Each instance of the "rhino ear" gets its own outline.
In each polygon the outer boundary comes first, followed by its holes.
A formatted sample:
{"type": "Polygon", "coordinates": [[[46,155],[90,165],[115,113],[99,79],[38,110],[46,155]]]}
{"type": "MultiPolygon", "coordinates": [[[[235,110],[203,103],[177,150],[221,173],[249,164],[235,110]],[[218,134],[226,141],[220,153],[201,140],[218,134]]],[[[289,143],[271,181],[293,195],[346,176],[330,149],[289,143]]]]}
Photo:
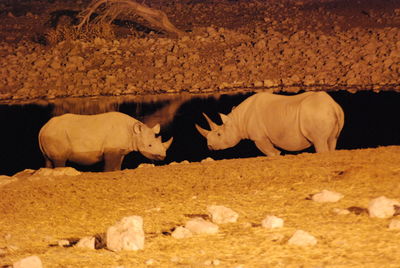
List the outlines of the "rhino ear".
{"type": "Polygon", "coordinates": [[[156,124],[152,129],[155,133],[155,134],[159,134],[160,130],[160,124],[156,124]]]}
{"type": "Polygon", "coordinates": [[[224,125],[225,124],[231,119],[226,115],[221,113],[220,113],[219,114],[224,125]]]}
{"type": "Polygon", "coordinates": [[[138,124],[137,122],[134,126],[134,132],[135,134],[139,134],[142,130],[142,124],[138,122],[138,124]]]}

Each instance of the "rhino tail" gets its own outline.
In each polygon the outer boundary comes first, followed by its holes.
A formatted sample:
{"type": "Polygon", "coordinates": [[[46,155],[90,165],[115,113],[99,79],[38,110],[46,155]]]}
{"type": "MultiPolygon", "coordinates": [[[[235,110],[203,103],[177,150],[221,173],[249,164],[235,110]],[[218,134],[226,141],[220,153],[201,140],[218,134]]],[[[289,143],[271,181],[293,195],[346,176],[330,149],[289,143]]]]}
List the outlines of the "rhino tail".
{"type": "Polygon", "coordinates": [[[52,162],[45,151],[45,150],[42,144],[42,134],[43,128],[39,131],[38,140],[39,148],[42,153],[43,156],[45,160],[45,167],[48,168],[53,168],[52,162]]]}
{"type": "Polygon", "coordinates": [[[337,121],[338,126],[338,130],[336,134],[336,138],[338,138],[342,129],[343,129],[344,123],[345,118],[343,110],[340,106],[339,104],[335,103],[335,113],[337,121]]]}

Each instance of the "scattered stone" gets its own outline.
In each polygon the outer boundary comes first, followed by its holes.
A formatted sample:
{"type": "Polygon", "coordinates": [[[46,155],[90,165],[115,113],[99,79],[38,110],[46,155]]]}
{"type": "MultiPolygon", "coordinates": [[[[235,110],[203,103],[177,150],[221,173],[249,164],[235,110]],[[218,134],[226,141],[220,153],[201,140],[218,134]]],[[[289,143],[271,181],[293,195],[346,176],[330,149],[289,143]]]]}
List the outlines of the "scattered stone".
{"type": "Polygon", "coordinates": [[[180,226],[176,228],[175,229],[172,233],[171,236],[177,239],[179,239],[188,238],[193,236],[192,232],[188,229],[182,226],[180,226]]]}
{"type": "Polygon", "coordinates": [[[61,247],[65,247],[70,245],[70,241],[65,239],[61,239],[63,240],[58,240],[57,243],[57,245],[61,247]]]}
{"type": "Polygon", "coordinates": [[[236,222],[239,216],[240,215],[231,209],[223,206],[212,205],[207,207],[207,210],[210,216],[212,222],[219,224],[232,223],[236,222]]]}
{"type": "Polygon", "coordinates": [[[43,266],[41,260],[38,256],[30,256],[13,263],[13,268],[42,268],[43,266]]]}
{"type": "Polygon", "coordinates": [[[125,217],[120,221],[113,226],[109,227],[106,234],[107,248],[113,251],[130,250],[139,250],[144,248],[144,240],[143,221],[142,217],[138,216],[131,216],[125,217]]]}
{"type": "Polygon", "coordinates": [[[75,246],[79,248],[95,249],[95,237],[89,236],[81,238],[75,246]]]}
{"type": "Polygon", "coordinates": [[[269,229],[278,228],[282,228],[284,225],[284,220],[278,217],[270,215],[268,215],[263,221],[262,219],[262,224],[261,222],[262,227],[269,229]]]}
{"type": "Polygon", "coordinates": [[[334,208],[332,211],[334,213],[338,215],[346,215],[350,214],[350,211],[347,209],[334,208]]]}
{"type": "Polygon", "coordinates": [[[392,217],[395,213],[396,211],[395,206],[400,206],[400,205],[399,201],[393,199],[389,199],[384,196],[380,196],[380,197],[374,199],[369,202],[368,208],[369,216],[372,217],[383,218],[387,218],[392,217]]]}
{"type": "Polygon", "coordinates": [[[219,229],[218,225],[215,224],[205,220],[202,218],[195,218],[186,222],[185,227],[187,229],[190,231],[194,234],[214,234],[218,233],[219,229]]]}
{"type": "Polygon", "coordinates": [[[71,167],[59,167],[57,168],[52,169],[50,168],[41,168],[32,174],[32,176],[38,177],[42,177],[55,176],[55,177],[60,176],[76,176],[81,174],[81,172],[80,172],[75,169],[71,167]]]}
{"type": "Polygon", "coordinates": [[[303,246],[309,246],[316,245],[317,243],[317,239],[313,236],[309,234],[309,233],[302,230],[297,230],[292,237],[288,240],[288,244],[290,245],[303,246]]]}
{"type": "Polygon", "coordinates": [[[155,166],[156,165],[147,163],[143,163],[139,165],[138,164],[138,168],[142,168],[155,167],[155,166]]]}
{"type": "Polygon", "coordinates": [[[202,160],[201,159],[201,163],[208,162],[216,161],[210,157],[208,157],[206,158],[202,160]]]}
{"type": "Polygon", "coordinates": [[[392,219],[390,222],[388,227],[389,229],[400,230],[400,219],[392,219]]]}
{"type": "Polygon", "coordinates": [[[336,202],[343,198],[344,197],[343,194],[327,190],[324,190],[319,193],[312,195],[312,200],[316,202],[336,202]]]}

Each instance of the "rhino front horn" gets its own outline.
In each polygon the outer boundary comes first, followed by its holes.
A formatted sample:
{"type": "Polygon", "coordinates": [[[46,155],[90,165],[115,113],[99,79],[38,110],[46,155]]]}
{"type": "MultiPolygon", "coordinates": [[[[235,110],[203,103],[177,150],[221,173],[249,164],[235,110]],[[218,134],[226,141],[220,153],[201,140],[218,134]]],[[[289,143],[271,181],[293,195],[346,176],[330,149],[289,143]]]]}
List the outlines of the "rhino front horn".
{"type": "Polygon", "coordinates": [[[196,123],[195,126],[198,131],[203,137],[207,138],[208,134],[210,131],[202,128],[198,125],[196,123]]]}
{"type": "Polygon", "coordinates": [[[161,144],[165,145],[164,146],[166,150],[169,148],[173,140],[173,138],[172,136],[169,140],[161,144]]]}
{"type": "Polygon", "coordinates": [[[208,123],[210,126],[211,130],[214,130],[219,126],[211,120],[204,112],[203,115],[206,119],[208,123]]]}

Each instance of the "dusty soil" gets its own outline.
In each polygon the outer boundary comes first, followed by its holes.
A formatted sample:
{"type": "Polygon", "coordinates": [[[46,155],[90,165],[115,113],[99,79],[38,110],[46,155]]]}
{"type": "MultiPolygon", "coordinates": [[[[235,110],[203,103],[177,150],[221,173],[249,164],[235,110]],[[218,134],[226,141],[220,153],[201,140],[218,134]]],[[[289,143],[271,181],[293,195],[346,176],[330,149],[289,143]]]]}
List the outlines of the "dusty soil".
{"type": "Polygon", "coordinates": [[[335,214],[334,208],[345,209],[353,206],[365,208],[371,199],[384,195],[389,198],[400,198],[400,189],[398,181],[400,174],[400,146],[348,151],[343,150],[322,154],[303,154],[295,156],[263,157],[150,167],[107,173],[86,173],[76,176],[58,176],[32,177],[19,175],[17,179],[0,187],[0,264],[9,264],[26,256],[37,255],[42,259],[45,267],[145,267],[147,261],[152,260],[154,267],[208,267],[212,261],[218,260],[220,267],[397,267],[400,260],[398,249],[400,231],[387,229],[391,219],[370,218],[366,213],[343,215],[335,214]],[[62,239],[79,238],[105,232],[107,228],[122,218],[131,215],[143,216],[146,237],[144,249],[136,252],[112,252],[105,249],[96,250],[50,246],[62,239]],[[240,214],[237,223],[221,225],[218,235],[196,235],[190,238],[176,239],[169,235],[172,228],[182,225],[193,216],[206,214],[207,205],[225,205],[240,214]],[[286,241],[299,229],[307,231],[318,239],[317,245],[308,247],[290,246],[286,241]],[[311,195],[324,189],[340,192],[345,197],[336,203],[317,203],[307,199],[311,195]],[[267,215],[274,215],[285,219],[285,225],[282,229],[268,230],[260,226],[261,222],[267,215]]]}
{"type": "MultiPolygon", "coordinates": [[[[0,265],[7,265],[30,255],[38,255],[46,267],[149,267],[152,259],[155,267],[204,267],[218,264],[222,267],[397,267],[400,260],[398,249],[400,231],[387,229],[391,219],[374,219],[365,214],[336,215],[333,208],[366,207],[370,199],[383,195],[392,198],[400,198],[400,146],[382,148],[289,156],[252,158],[140,168],[109,173],[86,173],[76,176],[13,177],[0,179],[0,265]],[[143,216],[146,235],[145,249],[135,252],[112,252],[105,249],[95,250],[50,246],[62,239],[80,238],[101,233],[121,218],[130,215],[143,216]],[[221,226],[217,235],[198,235],[178,241],[169,235],[172,228],[183,224],[193,216],[205,214],[207,206],[214,204],[228,206],[240,214],[238,222],[221,226]],[[318,245],[304,248],[286,245],[288,240],[298,228],[307,231],[318,239],[318,245]],[[325,189],[341,192],[345,197],[337,203],[322,204],[307,200],[308,196],[325,189]],[[261,220],[271,213],[285,220],[285,228],[271,231],[260,227],[261,220]]],[[[400,2],[376,0],[360,1],[148,1],[152,6],[163,10],[177,27],[188,32],[186,37],[176,38],[157,31],[148,33],[141,28],[114,26],[113,40],[103,37],[91,40],[62,40],[62,27],[70,27],[71,18],[56,14],[73,14],[85,7],[89,1],[10,1],[0,3],[0,56],[0,97],[3,102],[50,100],[68,96],[172,94],[262,89],[271,88],[278,90],[319,89],[346,89],[389,90],[398,89],[400,54],[400,2]],[[51,24],[57,17],[59,24],[51,24]]]]}

